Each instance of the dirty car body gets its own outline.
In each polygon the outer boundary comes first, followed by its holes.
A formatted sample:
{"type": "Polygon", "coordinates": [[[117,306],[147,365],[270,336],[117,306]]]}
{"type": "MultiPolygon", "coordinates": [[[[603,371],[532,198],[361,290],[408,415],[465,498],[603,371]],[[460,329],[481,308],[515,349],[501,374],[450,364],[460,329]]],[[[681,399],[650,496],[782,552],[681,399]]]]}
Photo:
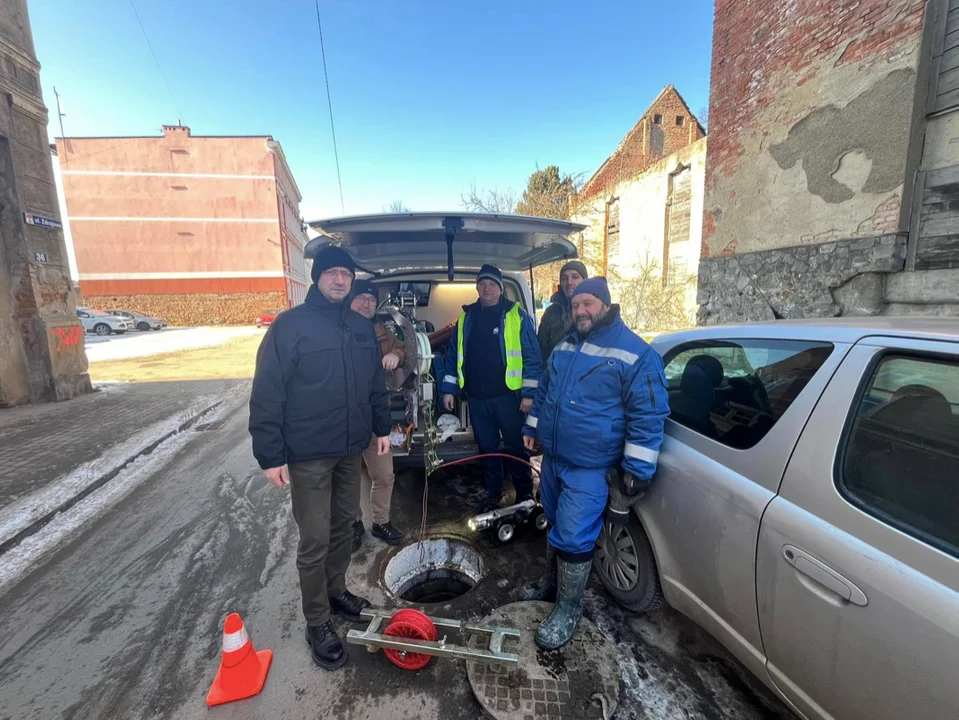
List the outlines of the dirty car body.
{"type": "Polygon", "coordinates": [[[435,422],[440,416],[439,376],[445,351],[456,340],[451,330],[464,306],[476,301],[475,278],[483,264],[492,263],[503,271],[504,295],[534,317],[533,290],[528,279],[534,266],[576,257],[576,247],[566,238],[584,226],[557,220],[521,216],[466,213],[407,213],[337,218],[309,223],[321,235],[309,242],[304,253],[309,260],[327,243],[339,244],[353,256],[359,272],[371,279],[378,291],[377,318],[391,327],[406,344],[406,360],[389,378],[393,427],[408,430],[406,443],[393,449],[396,466],[417,466],[467,457],[477,452],[470,424],[468,399],[460,396],[455,409],[455,430],[430,453],[435,422]]]}
{"type": "Polygon", "coordinates": [[[796,711],[807,718],[955,718],[959,702],[959,522],[959,321],[940,319],[861,318],[818,322],[788,322],[698,329],[662,336],[652,343],[664,358],[672,412],[655,482],[625,529],[607,524],[599,540],[594,564],[605,586],[624,606],[644,612],[664,600],[705,628],[796,711]]]}

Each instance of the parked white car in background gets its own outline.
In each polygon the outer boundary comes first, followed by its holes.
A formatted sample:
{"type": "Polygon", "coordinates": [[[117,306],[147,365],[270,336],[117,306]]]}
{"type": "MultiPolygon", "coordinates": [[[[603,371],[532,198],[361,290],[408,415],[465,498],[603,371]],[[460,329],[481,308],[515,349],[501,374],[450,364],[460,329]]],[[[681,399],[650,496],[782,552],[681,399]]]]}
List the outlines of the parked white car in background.
{"type": "Polygon", "coordinates": [[[142,331],[159,330],[167,325],[166,321],[161,318],[143,315],[134,311],[120,310],[111,310],[107,312],[113,316],[129,320],[134,324],[135,329],[142,331]]]}
{"type": "Polygon", "coordinates": [[[135,326],[132,320],[121,317],[117,317],[102,311],[83,307],[77,307],[76,312],[79,319],[86,332],[92,332],[100,336],[107,336],[113,333],[122,334],[129,330],[133,330],[135,326]]]}

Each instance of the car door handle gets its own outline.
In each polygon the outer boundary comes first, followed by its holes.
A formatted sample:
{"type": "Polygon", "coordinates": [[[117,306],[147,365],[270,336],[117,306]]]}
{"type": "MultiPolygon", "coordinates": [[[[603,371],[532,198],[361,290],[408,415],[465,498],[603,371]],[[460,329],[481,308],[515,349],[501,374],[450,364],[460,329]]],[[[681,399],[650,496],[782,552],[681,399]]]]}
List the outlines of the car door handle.
{"type": "Polygon", "coordinates": [[[862,607],[866,606],[868,601],[864,593],[852,582],[808,553],[792,545],[784,545],[782,551],[784,559],[797,570],[845,600],[852,604],[862,607]]]}

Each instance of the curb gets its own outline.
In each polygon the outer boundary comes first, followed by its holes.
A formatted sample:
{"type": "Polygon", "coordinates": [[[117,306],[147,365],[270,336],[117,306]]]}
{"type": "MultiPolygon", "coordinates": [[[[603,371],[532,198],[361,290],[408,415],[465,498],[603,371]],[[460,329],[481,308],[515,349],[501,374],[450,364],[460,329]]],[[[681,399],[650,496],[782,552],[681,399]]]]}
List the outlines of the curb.
{"type": "Polygon", "coordinates": [[[138,452],[92,482],[77,493],[36,519],[16,534],[0,544],[0,558],[5,553],[19,544],[26,538],[38,532],[59,514],[67,510],[106,484],[137,460],[152,453],[158,446],[170,438],[190,428],[202,417],[223,404],[223,400],[219,400],[205,407],[184,421],[180,425],[162,435],[138,452]]]}

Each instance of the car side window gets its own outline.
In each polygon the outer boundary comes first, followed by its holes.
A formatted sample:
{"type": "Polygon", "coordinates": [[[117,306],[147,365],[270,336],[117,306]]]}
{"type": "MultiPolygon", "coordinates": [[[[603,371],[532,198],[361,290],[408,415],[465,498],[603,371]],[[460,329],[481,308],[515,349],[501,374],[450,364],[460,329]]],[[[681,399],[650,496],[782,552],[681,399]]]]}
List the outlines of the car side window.
{"type": "Polygon", "coordinates": [[[767,434],[795,400],[832,352],[833,344],[807,341],[753,339],[699,341],[683,344],[669,352],[664,359],[672,420],[733,448],[746,449],[753,447],[767,434]]]}
{"type": "Polygon", "coordinates": [[[83,318],[89,318],[90,316],[88,313],[80,311],[77,312],[78,317],[83,318]]]}
{"type": "Polygon", "coordinates": [[[959,558],[959,360],[890,354],[883,357],[868,380],[852,421],[836,482],[842,495],[870,515],[959,558]]]}

